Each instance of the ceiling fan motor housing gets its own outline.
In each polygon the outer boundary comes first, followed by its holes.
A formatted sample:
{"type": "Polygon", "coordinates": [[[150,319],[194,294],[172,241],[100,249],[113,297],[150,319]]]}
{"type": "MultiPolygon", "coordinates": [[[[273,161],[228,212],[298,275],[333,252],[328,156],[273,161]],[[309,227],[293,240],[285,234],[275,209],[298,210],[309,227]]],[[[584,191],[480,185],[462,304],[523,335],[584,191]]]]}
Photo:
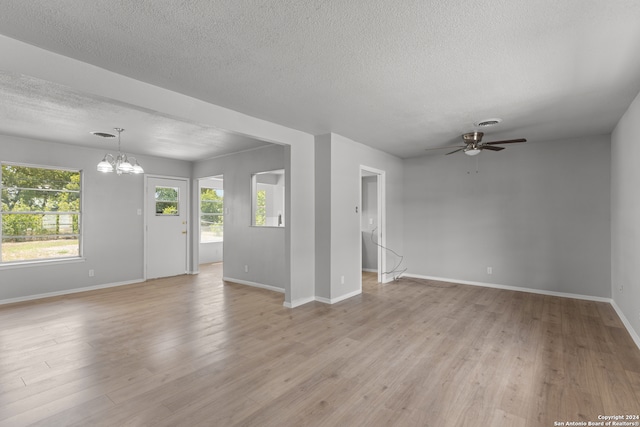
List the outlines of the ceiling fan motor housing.
{"type": "Polygon", "coordinates": [[[475,131],[476,132],[471,132],[464,134],[463,135],[463,139],[466,144],[476,143],[476,144],[481,142],[483,136],[483,132],[475,131]]]}

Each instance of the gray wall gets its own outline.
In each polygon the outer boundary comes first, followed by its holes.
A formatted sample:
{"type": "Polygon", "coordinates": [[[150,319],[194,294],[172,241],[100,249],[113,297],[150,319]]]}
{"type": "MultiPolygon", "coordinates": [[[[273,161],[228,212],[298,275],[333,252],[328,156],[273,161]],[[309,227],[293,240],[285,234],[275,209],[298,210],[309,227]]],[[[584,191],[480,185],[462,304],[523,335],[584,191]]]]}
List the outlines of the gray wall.
{"type": "Polygon", "coordinates": [[[611,207],[612,225],[611,223],[612,297],[636,333],[636,341],[640,331],[640,192],[638,188],[640,181],[640,155],[637,149],[640,132],[640,95],[638,95],[616,127],[612,135],[612,184],[611,207]]]}
{"type": "Polygon", "coordinates": [[[331,298],[331,212],[332,208],[331,193],[331,134],[316,136],[315,141],[315,252],[315,296],[327,299],[331,298]]]}
{"type": "Polygon", "coordinates": [[[223,247],[224,254],[223,275],[228,278],[265,285],[284,290],[289,280],[286,269],[285,238],[285,227],[251,227],[251,177],[253,173],[285,168],[285,147],[276,145],[264,148],[198,162],[194,166],[194,178],[198,178],[217,175],[224,175],[225,202],[224,242],[223,247]],[[244,268],[245,264],[250,269],[247,273],[244,268]]]}
{"type": "MultiPolygon", "coordinates": [[[[477,159],[480,173],[475,173],[475,159],[464,156],[428,156],[404,161],[335,134],[316,137],[314,165],[306,170],[314,176],[314,191],[303,193],[312,198],[314,225],[314,280],[308,281],[320,298],[335,299],[357,291],[360,281],[361,222],[354,208],[359,204],[360,164],[387,171],[387,245],[405,256],[408,273],[604,297],[610,296],[613,281],[613,297],[637,329],[639,292],[637,278],[638,199],[634,185],[639,179],[630,145],[639,128],[640,102],[637,98],[613,134],[613,159],[608,136],[513,146],[499,153],[482,153],[477,159]],[[493,275],[487,275],[486,266],[493,266],[493,275]],[[611,211],[608,198],[613,188],[611,211]]],[[[0,300],[143,279],[143,216],[138,216],[136,210],[143,207],[143,177],[98,174],[94,167],[104,153],[100,150],[0,136],[0,160],[84,169],[84,262],[0,269],[0,300]],[[116,241],[126,235],[131,243],[121,248],[116,241]],[[95,269],[95,277],[88,278],[88,269],[95,269]]],[[[250,215],[249,179],[251,172],[296,166],[287,147],[273,146],[266,149],[192,163],[138,156],[147,173],[196,178],[221,174],[236,183],[226,191],[228,214],[226,238],[234,237],[225,264],[225,276],[282,288],[289,282],[289,262],[283,229],[249,227],[250,215]]],[[[389,258],[388,267],[396,260],[389,258]]]]}
{"type": "MultiPolygon", "coordinates": [[[[362,243],[360,223],[360,201],[361,182],[360,169],[362,165],[381,170],[386,172],[386,202],[387,246],[401,253],[402,249],[403,187],[403,176],[402,161],[396,157],[371,148],[336,134],[320,136],[316,138],[316,258],[316,295],[333,301],[358,292],[361,286],[361,247],[362,243]],[[344,275],[344,283],[340,280],[344,275]]],[[[391,255],[388,261],[391,265],[395,260],[391,255]]]]}
{"type": "Polygon", "coordinates": [[[199,264],[214,263],[223,261],[224,246],[223,242],[210,242],[206,243],[199,243],[199,256],[198,260],[199,264]]]}
{"type": "Polygon", "coordinates": [[[581,139],[513,145],[500,152],[484,152],[474,158],[460,154],[446,156],[437,154],[405,160],[405,195],[404,240],[408,273],[420,275],[601,297],[610,297],[610,210],[610,139],[607,135],[581,139]],[[487,274],[487,267],[493,267],[493,275],[487,274]]]}
{"type": "MultiPolygon", "coordinates": [[[[107,174],[97,173],[96,166],[104,155],[104,151],[0,135],[0,161],[78,169],[83,170],[83,225],[83,247],[84,261],[49,264],[35,264],[23,267],[0,267],[0,301],[97,286],[142,280],[144,275],[144,176],[107,174]],[[88,277],[89,268],[95,271],[95,277],[88,277]],[[136,214],[138,209],[143,209],[143,215],[136,214]]],[[[191,164],[187,162],[135,155],[147,173],[184,177],[191,177],[191,164]]]]}

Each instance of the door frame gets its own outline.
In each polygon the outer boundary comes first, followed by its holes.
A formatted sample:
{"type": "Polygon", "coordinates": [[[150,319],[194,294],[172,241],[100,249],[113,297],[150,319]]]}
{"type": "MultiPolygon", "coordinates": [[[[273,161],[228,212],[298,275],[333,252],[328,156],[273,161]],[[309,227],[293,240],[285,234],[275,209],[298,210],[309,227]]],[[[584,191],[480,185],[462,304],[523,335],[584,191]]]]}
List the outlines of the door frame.
{"type": "MultiPolygon", "coordinates": [[[[386,247],[386,171],[363,165],[360,165],[359,182],[360,223],[361,225],[362,207],[362,178],[374,174],[377,178],[377,239],[378,244],[377,249],[378,266],[377,264],[378,283],[385,283],[384,273],[386,270],[386,251],[381,247],[386,247]]],[[[358,228],[360,271],[362,271],[362,228],[360,224],[358,228]]],[[[362,291],[362,274],[360,274],[360,291],[362,291]]]]}
{"type": "Polygon", "coordinates": [[[148,262],[148,230],[147,215],[150,210],[148,193],[149,187],[149,178],[168,179],[186,182],[187,189],[184,202],[183,202],[186,209],[185,215],[187,219],[187,230],[185,266],[185,272],[188,273],[191,271],[192,235],[193,234],[191,224],[192,219],[191,216],[190,196],[191,192],[191,181],[189,178],[165,175],[145,174],[144,177],[144,204],[143,202],[144,209],[143,216],[144,220],[143,224],[144,228],[144,245],[143,258],[144,266],[143,277],[146,282],[148,276],[147,272],[148,262]]]}

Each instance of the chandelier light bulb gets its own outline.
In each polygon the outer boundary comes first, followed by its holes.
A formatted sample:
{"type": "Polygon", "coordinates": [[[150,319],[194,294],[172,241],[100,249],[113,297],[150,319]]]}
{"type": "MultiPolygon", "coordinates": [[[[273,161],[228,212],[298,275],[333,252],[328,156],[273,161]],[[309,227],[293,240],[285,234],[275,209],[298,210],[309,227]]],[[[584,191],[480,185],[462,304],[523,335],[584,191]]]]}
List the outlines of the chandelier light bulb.
{"type": "MultiPolygon", "coordinates": [[[[106,154],[101,162],[98,163],[97,170],[104,173],[110,173],[115,171],[118,175],[125,174],[141,174],[145,172],[136,159],[132,157],[130,162],[128,159],[126,154],[121,152],[121,132],[125,130],[121,128],[114,128],[118,133],[118,153],[116,157],[110,154],[106,154]]],[[[113,135],[97,132],[92,132],[94,135],[103,136],[109,135],[109,137],[113,137],[113,135]]]]}

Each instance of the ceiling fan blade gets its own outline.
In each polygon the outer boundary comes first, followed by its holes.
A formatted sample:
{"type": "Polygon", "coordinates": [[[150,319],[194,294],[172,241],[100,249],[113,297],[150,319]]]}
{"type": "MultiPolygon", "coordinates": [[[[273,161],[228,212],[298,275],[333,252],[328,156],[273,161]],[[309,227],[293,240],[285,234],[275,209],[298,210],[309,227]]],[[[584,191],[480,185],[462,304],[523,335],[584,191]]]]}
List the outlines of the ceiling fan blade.
{"type": "Polygon", "coordinates": [[[465,147],[461,148],[460,148],[451,152],[444,154],[447,155],[452,154],[463,150],[464,148],[465,147]]]}
{"type": "Polygon", "coordinates": [[[502,144],[517,143],[526,142],[526,139],[522,138],[523,139],[516,139],[499,141],[489,142],[482,144],[485,145],[491,145],[502,144]]]}
{"type": "Polygon", "coordinates": [[[500,151],[505,149],[505,147],[496,147],[487,145],[483,145],[479,147],[483,150],[497,151],[500,151]]]}
{"type": "Polygon", "coordinates": [[[455,148],[463,148],[466,146],[457,145],[453,145],[451,146],[438,147],[432,148],[426,148],[425,151],[434,150],[442,149],[455,148]]]}

